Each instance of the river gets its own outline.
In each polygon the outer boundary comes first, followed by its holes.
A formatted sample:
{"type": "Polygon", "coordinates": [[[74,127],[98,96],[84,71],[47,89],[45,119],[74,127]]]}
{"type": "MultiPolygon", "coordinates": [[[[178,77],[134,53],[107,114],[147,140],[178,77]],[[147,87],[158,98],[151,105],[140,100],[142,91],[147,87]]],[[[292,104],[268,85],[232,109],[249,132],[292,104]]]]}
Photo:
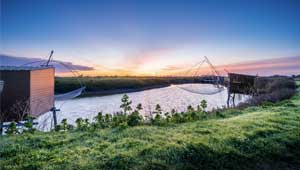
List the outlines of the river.
{"type": "MultiPolygon", "coordinates": [[[[180,87],[190,88],[194,91],[202,93],[203,92],[212,91],[217,88],[210,84],[184,84],[180,85],[173,85],[166,87],[147,90],[136,92],[129,93],[127,94],[132,102],[133,109],[139,103],[141,103],[143,107],[142,113],[144,116],[155,110],[155,104],[159,104],[164,112],[169,112],[174,109],[180,112],[185,111],[188,105],[195,107],[200,104],[201,100],[206,100],[208,105],[207,110],[211,110],[214,108],[220,108],[226,106],[227,98],[227,88],[218,93],[214,94],[207,95],[195,93],[179,88],[180,87]]],[[[58,122],[65,118],[67,119],[68,123],[75,124],[75,120],[80,117],[83,118],[87,118],[91,120],[91,122],[98,112],[108,113],[113,114],[120,111],[121,99],[124,94],[116,94],[112,95],[97,97],[91,97],[77,98],[69,100],[55,102],[56,107],[61,110],[57,113],[57,118],[58,122]]],[[[39,124],[38,129],[46,131],[49,130],[51,124],[53,124],[52,114],[50,112],[40,116],[37,120],[39,124]]],[[[236,100],[236,104],[246,100],[248,96],[242,95],[237,95],[236,100]]]]}

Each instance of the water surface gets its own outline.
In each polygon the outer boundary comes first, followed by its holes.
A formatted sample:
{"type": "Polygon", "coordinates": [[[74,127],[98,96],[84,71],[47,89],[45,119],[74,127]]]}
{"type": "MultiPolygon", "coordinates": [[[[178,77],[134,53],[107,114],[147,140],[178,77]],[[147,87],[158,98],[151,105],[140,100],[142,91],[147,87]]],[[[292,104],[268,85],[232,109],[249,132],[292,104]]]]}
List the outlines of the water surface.
{"type": "MultiPolygon", "coordinates": [[[[184,84],[182,85],[172,85],[167,87],[147,90],[137,92],[127,93],[131,101],[132,99],[132,107],[135,108],[138,103],[141,103],[143,107],[142,113],[144,116],[155,110],[155,105],[159,104],[164,112],[169,112],[174,109],[180,112],[182,111],[186,111],[188,105],[195,107],[200,104],[201,100],[206,100],[208,105],[207,110],[210,110],[214,108],[220,108],[226,106],[227,96],[227,88],[218,93],[214,94],[206,95],[194,93],[187,91],[180,87],[192,89],[196,92],[208,92],[216,90],[215,86],[208,84],[184,84]]],[[[60,101],[55,102],[56,107],[62,110],[57,113],[58,122],[65,118],[67,119],[69,123],[74,124],[76,119],[80,117],[83,118],[87,118],[91,120],[91,122],[98,112],[113,114],[120,111],[121,99],[124,94],[116,94],[114,95],[105,96],[97,97],[92,97],[78,98],[70,100],[60,101]]],[[[39,125],[39,129],[46,130],[50,128],[50,124],[53,124],[52,115],[51,113],[46,113],[38,118],[39,125]]],[[[236,98],[236,104],[242,101],[246,100],[247,96],[239,95],[236,98]]]]}

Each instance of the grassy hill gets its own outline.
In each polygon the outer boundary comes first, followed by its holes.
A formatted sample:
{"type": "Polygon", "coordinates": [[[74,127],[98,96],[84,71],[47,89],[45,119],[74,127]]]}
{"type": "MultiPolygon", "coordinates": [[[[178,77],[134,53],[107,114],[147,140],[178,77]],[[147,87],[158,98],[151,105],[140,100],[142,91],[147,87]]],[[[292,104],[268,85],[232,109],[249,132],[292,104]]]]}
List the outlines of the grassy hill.
{"type": "Polygon", "coordinates": [[[179,124],[172,124],[165,126],[137,126],[124,129],[114,128],[93,131],[55,132],[17,135],[0,137],[0,165],[1,169],[91,169],[231,169],[243,169],[247,170],[260,169],[300,169],[300,100],[299,93],[291,99],[274,104],[268,103],[262,106],[249,108],[242,110],[226,110],[204,120],[179,124]]]}

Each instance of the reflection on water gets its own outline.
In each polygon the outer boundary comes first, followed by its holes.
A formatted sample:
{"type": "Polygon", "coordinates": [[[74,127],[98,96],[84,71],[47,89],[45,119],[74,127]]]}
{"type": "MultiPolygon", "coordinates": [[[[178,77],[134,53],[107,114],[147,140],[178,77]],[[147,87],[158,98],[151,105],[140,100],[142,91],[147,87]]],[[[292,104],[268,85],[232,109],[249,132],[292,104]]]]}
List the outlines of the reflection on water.
{"type": "MultiPolygon", "coordinates": [[[[155,109],[155,104],[160,104],[162,109],[164,112],[171,111],[172,108],[180,112],[185,111],[188,105],[195,107],[200,104],[201,100],[205,99],[207,102],[208,108],[206,109],[210,110],[213,108],[218,108],[222,107],[226,105],[227,95],[227,89],[223,90],[219,93],[214,94],[210,95],[204,95],[190,92],[172,85],[168,87],[148,90],[138,92],[128,93],[128,95],[132,101],[132,107],[134,107],[140,102],[144,108],[141,114],[146,115],[155,109]]],[[[121,110],[119,106],[121,105],[121,99],[124,94],[117,94],[113,95],[98,97],[93,97],[79,98],[70,100],[62,101],[58,101],[55,103],[57,108],[61,110],[57,114],[58,123],[65,118],[67,119],[69,123],[74,124],[75,120],[80,117],[87,118],[91,120],[96,116],[98,112],[109,113],[113,114],[121,110]]],[[[39,125],[39,129],[44,130],[48,130],[52,121],[52,113],[46,113],[38,118],[39,125]]],[[[209,84],[193,84],[193,88],[202,89],[206,89],[211,92],[215,87],[209,84]]],[[[236,104],[246,99],[246,96],[238,95],[236,99],[236,104]]],[[[187,87],[192,84],[187,85],[181,85],[187,87]]]]}

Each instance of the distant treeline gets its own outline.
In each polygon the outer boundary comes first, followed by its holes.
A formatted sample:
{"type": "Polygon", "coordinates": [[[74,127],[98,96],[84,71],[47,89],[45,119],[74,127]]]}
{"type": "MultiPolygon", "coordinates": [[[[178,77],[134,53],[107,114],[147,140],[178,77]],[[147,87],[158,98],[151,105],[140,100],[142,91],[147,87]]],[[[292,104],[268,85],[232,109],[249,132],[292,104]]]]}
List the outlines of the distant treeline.
{"type": "Polygon", "coordinates": [[[195,77],[55,77],[55,93],[63,93],[71,91],[77,88],[81,87],[81,85],[86,87],[86,93],[94,93],[104,91],[111,91],[112,93],[116,92],[121,89],[122,90],[128,90],[123,92],[128,92],[131,90],[142,90],[150,88],[163,87],[168,86],[172,84],[193,83],[197,83],[201,82],[204,83],[204,78],[200,79],[195,77]]]}

